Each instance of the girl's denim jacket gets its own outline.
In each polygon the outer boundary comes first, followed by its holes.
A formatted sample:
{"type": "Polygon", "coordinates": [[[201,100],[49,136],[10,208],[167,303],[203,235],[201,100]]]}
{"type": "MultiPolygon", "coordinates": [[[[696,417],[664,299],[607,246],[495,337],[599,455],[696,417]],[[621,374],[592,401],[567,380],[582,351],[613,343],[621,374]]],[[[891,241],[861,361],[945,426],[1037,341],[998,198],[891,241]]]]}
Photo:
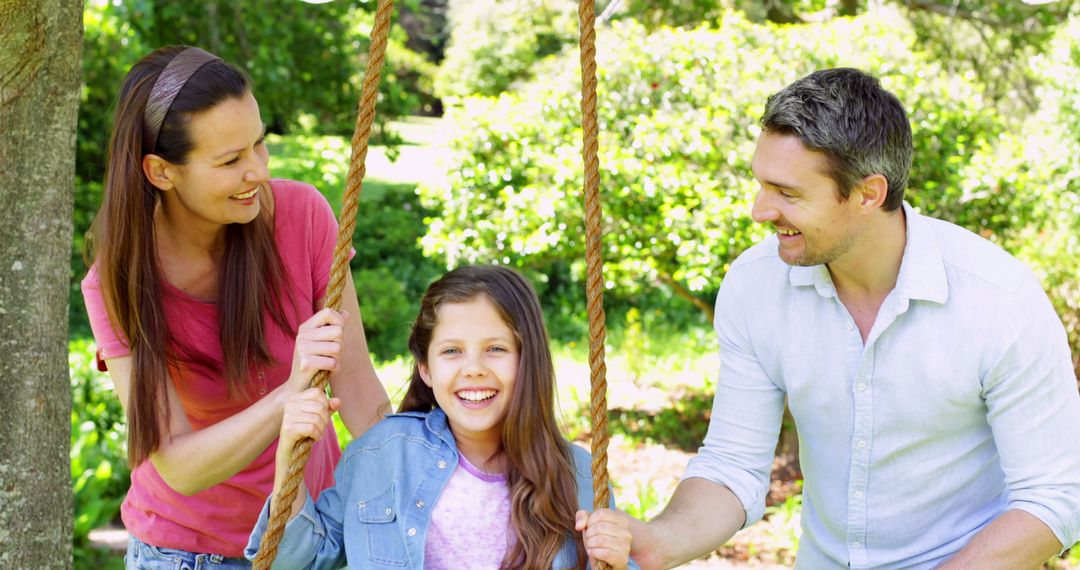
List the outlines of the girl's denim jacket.
{"type": "MultiPolygon", "coordinates": [[[[316,504],[309,497],[298,515],[286,525],[273,568],[288,569],[313,568],[324,569],[348,567],[354,569],[424,568],[425,538],[431,511],[458,463],[458,450],[443,411],[436,409],[430,412],[410,412],[389,416],[348,446],[335,472],[335,485],[323,491],[316,504]]],[[[593,497],[590,454],[572,444],[579,507],[592,511],[593,497]]],[[[244,554],[252,561],[257,553],[263,533],[267,530],[270,502],[268,498],[244,554]]],[[[569,537],[554,561],[553,569],[573,568],[576,557],[574,539],[569,537]]]]}

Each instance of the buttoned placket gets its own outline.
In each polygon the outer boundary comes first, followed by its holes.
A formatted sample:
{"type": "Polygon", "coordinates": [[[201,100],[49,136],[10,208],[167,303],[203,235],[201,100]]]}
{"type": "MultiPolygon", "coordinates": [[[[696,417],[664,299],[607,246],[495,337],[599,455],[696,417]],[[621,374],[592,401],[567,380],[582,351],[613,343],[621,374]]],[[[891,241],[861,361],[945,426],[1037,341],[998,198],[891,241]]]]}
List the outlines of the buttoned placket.
{"type": "MultiPolygon", "coordinates": [[[[849,568],[870,568],[870,563],[867,545],[868,511],[868,486],[874,425],[873,402],[873,382],[877,341],[882,335],[909,306],[899,289],[893,289],[883,302],[860,355],[851,386],[853,406],[853,428],[851,440],[851,464],[849,476],[847,511],[847,543],[849,554],[849,568]]],[[[845,307],[844,314],[848,320],[846,326],[851,341],[862,345],[861,333],[854,324],[854,320],[845,307]]]]}

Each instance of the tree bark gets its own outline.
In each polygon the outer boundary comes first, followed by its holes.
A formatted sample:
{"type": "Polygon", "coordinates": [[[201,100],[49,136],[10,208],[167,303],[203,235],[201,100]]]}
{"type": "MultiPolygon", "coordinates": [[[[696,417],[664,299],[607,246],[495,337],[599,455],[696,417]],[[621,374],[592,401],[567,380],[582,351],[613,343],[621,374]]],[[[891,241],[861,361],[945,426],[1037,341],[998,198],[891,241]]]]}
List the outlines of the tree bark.
{"type": "Polygon", "coordinates": [[[63,0],[0,0],[0,384],[0,568],[70,568],[72,564],[72,505],[69,455],[71,403],[67,361],[68,287],[74,190],[76,117],[80,93],[82,38],[82,1],[63,0]]]}

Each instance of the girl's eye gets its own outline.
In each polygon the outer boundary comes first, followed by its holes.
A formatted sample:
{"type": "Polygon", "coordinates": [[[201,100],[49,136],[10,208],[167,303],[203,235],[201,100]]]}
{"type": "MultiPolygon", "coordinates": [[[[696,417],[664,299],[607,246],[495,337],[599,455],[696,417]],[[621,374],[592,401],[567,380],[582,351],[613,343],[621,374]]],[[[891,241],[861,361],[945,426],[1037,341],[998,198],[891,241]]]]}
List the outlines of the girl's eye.
{"type": "Polygon", "coordinates": [[[446,348],[440,353],[449,355],[452,354],[456,354],[460,352],[457,348],[446,348]]]}
{"type": "Polygon", "coordinates": [[[236,157],[224,163],[224,166],[231,166],[239,162],[239,157],[236,157]]]}
{"type": "Polygon", "coordinates": [[[490,350],[494,352],[507,352],[507,349],[501,346],[494,346],[489,349],[490,350]]]}

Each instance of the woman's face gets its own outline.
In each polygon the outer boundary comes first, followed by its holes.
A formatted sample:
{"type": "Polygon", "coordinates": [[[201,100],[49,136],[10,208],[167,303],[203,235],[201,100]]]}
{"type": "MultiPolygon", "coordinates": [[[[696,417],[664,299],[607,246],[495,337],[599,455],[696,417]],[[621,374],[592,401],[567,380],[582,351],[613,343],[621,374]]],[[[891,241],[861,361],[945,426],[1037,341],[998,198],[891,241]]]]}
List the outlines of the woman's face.
{"type": "Polygon", "coordinates": [[[206,111],[192,115],[189,124],[189,134],[194,145],[185,165],[169,165],[171,188],[163,192],[163,205],[170,219],[191,228],[219,229],[226,224],[251,222],[260,211],[259,191],[269,190],[268,152],[265,143],[265,126],[261,119],[258,104],[249,91],[241,97],[228,99],[206,111]]]}

